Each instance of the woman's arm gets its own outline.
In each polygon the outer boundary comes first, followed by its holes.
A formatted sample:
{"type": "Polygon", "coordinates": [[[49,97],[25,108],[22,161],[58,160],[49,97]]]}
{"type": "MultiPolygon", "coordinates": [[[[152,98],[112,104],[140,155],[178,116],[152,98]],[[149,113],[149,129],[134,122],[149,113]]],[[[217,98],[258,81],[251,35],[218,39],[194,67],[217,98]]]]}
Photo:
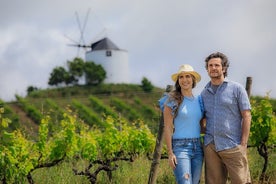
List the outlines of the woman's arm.
{"type": "Polygon", "coordinates": [[[172,143],[173,125],[173,118],[172,111],[169,107],[165,105],[164,110],[164,137],[167,148],[167,151],[169,159],[169,165],[174,169],[176,167],[177,161],[172,149],[172,143]]]}

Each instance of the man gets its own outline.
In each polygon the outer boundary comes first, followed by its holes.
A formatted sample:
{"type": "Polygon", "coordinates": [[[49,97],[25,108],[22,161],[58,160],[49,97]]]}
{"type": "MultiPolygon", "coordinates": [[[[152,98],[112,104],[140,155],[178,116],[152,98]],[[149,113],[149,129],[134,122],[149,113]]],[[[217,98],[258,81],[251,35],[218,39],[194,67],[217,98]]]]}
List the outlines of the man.
{"type": "Polygon", "coordinates": [[[207,184],[225,184],[229,175],[232,184],[243,184],[251,182],[246,152],[247,148],[247,143],[249,136],[251,120],[251,107],[249,99],[245,89],[241,84],[226,79],[229,64],[228,59],[223,53],[217,52],[208,56],[205,61],[205,66],[211,81],[206,86],[202,92],[202,97],[204,105],[206,120],[206,129],[204,141],[205,167],[205,179],[207,184]]]}

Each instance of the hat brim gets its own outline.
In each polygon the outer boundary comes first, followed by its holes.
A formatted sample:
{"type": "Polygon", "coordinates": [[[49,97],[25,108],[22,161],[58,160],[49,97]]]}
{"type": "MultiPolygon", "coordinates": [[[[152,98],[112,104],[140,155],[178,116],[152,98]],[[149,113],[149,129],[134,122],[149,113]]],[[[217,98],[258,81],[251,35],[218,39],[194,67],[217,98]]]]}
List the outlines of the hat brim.
{"type": "MultiPolygon", "coordinates": [[[[200,74],[194,71],[190,71],[188,72],[182,71],[185,73],[187,73],[193,75],[195,78],[197,83],[200,82],[201,78],[200,74]]],[[[171,77],[174,82],[176,82],[178,78],[178,75],[181,73],[176,73],[171,76],[171,77]]]]}

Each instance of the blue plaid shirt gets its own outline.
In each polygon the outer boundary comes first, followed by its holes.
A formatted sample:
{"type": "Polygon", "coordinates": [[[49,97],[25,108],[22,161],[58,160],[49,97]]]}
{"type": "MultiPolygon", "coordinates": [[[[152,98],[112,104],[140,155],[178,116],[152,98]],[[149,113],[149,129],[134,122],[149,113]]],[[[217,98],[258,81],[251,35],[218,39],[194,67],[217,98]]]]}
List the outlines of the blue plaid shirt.
{"type": "Polygon", "coordinates": [[[202,96],[205,111],[206,119],[206,131],[205,135],[204,144],[207,145],[212,142],[214,143],[217,151],[228,149],[235,147],[240,144],[241,140],[242,128],[242,120],[241,111],[246,110],[250,110],[251,108],[250,102],[247,94],[245,88],[241,84],[231,81],[225,79],[223,83],[217,88],[215,93],[211,87],[211,81],[207,84],[201,94],[202,96]]]}

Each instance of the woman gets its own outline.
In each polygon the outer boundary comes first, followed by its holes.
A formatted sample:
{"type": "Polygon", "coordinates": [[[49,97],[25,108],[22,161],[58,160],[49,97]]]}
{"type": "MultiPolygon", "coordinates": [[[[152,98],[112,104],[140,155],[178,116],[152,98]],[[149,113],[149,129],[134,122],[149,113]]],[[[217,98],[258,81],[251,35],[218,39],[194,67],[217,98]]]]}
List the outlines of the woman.
{"type": "Polygon", "coordinates": [[[178,72],[172,75],[172,79],[175,83],[175,89],[169,93],[169,96],[164,106],[164,125],[165,123],[164,132],[165,139],[169,160],[169,164],[174,171],[175,177],[178,184],[197,184],[200,182],[203,159],[203,152],[200,139],[200,121],[203,117],[203,109],[200,96],[193,96],[192,90],[201,79],[201,76],[196,72],[194,70],[192,66],[185,64],[180,66],[178,72]]]}

